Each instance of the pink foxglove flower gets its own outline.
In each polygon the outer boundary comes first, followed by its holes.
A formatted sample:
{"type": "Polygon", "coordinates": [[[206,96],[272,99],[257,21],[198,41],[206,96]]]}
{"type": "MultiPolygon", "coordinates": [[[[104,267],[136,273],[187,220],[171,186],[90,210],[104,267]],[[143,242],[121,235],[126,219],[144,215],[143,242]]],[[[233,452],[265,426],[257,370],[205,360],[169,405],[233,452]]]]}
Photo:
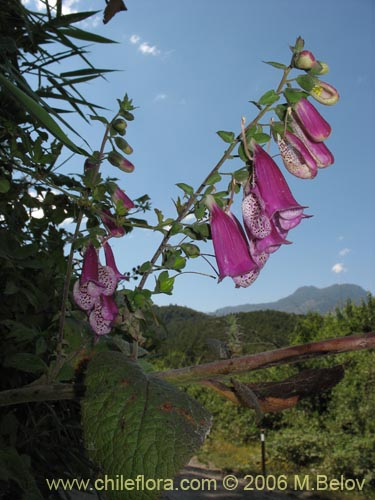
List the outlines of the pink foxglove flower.
{"type": "Polygon", "coordinates": [[[250,248],[251,254],[258,266],[263,267],[267,259],[269,254],[274,252],[279,248],[281,244],[288,243],[285,239],[287,231],[278,230],[272,220],[265,214],[263,201],[259,194],[258,188],[254,185],[251,189],[248,185],[244,192],[244,198],[242,204],[242,212],[245,229],[250,241],[250,248]]]}
{"type": "Polygon", "coordinates": [[[116,278],[117,282],[124,279],[128,279],[125,275],[121,274],[117,267],[113,253],[112,248],[111,248],[109,243],[105,242],[103,246],[104,248],[106,262],[106,266],[112,269],[116,278]]]}
{"type": "Polygon", "coordinates": [[[337,90],[331,85],[323,81],[319,81],[319,83],[313,87],[313,88],[310,92],[310,94],[314,99],[322,104],[327,105],[332,105],[336,104],[339,99],[339,94],[337,90]]]}
{"type": "Polygon", "coordinates": [[[250,285],[256,278],[260,270],[250,255],[248,242],[239,222],[235,218],[233,214],[230,215],[218,206],[213,197],[209,195],[206,198],[206,202],[211,214],[211,234],[217,263],[219,271],[219,279],[221,280],[227,276],[232,277],[235,282],[237,287],[245,287],[250,285]]]}
{"type": "Polygon", "coordinates": [[[254,185],[251,190],[257,197],[263,209],[264,214],[271,220],[282,237],[286,236],[285,232],[299,224],[302,219],[307,216],[303,214],[304,208],[296,201],[291,192],[288,185],[274,160],[257,144],[254,145],[254,185]]]}
{"type": "Polygon", "coordinates": [[[135,206],[132,200],[127,196],[123,190],[122,190],[117,186],[114,191],[112,195],[112,200],[115,205],[117,205],[117,203],[122,203],[125,208],[129,210],[130,209],[134,208],[135,206]]]}
{"type": "Polygon", "coordinates": [[[318,111],[306,98],[301,98],[294,108],[295,115],[307,136],[314,142],[321,142],[328,138],[331,132],[331,128],[329,124],[321,115],[318,111]]]}
{"type": "Polygon", "coordinates": [[[277,140],[278,145],[283,162],[286,168],[289,172],[297,177],[304,179],[313,179],[317,174],[317,163],[306,146],[300,139],[300,138],[288,131],[285,131],[284,138],[278,135],[277,140]]]}
{"type": "Polygon", "coordinates": [[[290,123],[294,133],[302,142],[308,150],[319,168],[324,168],[334,163],[334,157],[331,152],[323,142],[314,142],[309,139],[296,119],[292,113],[290,123]]]}
{"type": "Polygon", "coordinates": [[[124,236],[126,231],[125,231],[124,227],[117,224],[116,222],[116,218],[112,213],[110,210],[103,209],[100,215],[100,216],[111,238],[112,237],[120,237],[124,236]]]}

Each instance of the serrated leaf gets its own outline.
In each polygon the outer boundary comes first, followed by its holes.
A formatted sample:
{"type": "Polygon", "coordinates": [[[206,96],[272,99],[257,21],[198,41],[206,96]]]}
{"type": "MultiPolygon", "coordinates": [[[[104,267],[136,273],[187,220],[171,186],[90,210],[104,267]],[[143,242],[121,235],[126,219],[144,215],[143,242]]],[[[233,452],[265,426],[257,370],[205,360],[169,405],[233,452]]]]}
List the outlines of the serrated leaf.
{"type": "Polygon", "coordinates": [[[287,66],[281,63],[276,62],[272,61],[263,61],[264,63],[272,66],[276,68],[285,70],[287,67],[287,66]]]}
{"type": "Polygon", "coordinates": [[[270,105],[276,102],[280,99],[280,97],[273,89],[268,91],[264,94],[261,97],[258,101],[259,105],[270,105]]]}
{"type": "MultiPolygon", "coordinates": [[[[86,376],[86,392],[81,404],[84,441],[90,457],[99,467],[103,473],[111,477],[121,474],[126,478],[134,480],[140,475],[147,479],[172,479],[187,462],[204,440],[210,427],[211,419],[206,410],[184,392],[157,378],[151,373],[145,374],[138,364],[121,353],[115,352],[103,352],[96,355],[89,364],[86,376]]],[[[143,489],[125,492],[127,500],[153,500],[159,497],[160,491],[143,489]]],[[[109,500],[119,500],[124,498],[124,491],[107,491],[109,500]]]]}
{"type": "Polygon", "coordinates": [[[228,143],[232,143],[235,139],[235,135],[233,132],[225,131],[220,130],[222,131],[217,131],[217,135],[225,142],[228,143]]]}
{"type": "Polygon", "coordinates": [[[176,186],[180,188],[182,190],[187,194],[190,196],[194,193],[194,188],[191,186],[185,183],[177,183],[176,186]]]}

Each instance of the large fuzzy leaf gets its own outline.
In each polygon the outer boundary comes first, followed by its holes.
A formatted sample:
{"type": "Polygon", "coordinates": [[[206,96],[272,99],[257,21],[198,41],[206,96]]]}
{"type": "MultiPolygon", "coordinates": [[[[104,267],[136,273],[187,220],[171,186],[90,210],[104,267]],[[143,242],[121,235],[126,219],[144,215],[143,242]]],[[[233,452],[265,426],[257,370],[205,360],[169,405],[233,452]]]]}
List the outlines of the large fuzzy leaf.
{"type": "MultiPolygon", "coordinates": [[[[97,354],[89,364],[86,376],[86,393],[82,403],[82,418],[85,442],[90,457],[100,468],[103,474],[115,478],[117,474],[130,479],[142,475],[145,479],[172,479],[187,462],[204,440],[210,428],[211,419],[206,410],[184,392],[169,384],[154,377],[152,373],[144,373],[139,365],[119,352],[103,352],[97,354]]],[[[161,492],[142,490],[107,492],[109,499],[150,500],[156,499],[161,492]]]]}

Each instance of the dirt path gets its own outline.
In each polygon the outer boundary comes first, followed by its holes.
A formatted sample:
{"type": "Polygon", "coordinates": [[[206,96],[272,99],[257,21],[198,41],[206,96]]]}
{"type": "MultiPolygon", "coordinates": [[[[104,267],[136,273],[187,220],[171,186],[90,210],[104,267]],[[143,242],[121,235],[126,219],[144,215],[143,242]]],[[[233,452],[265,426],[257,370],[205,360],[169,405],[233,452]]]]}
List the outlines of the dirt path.
{"type": "MultiPolygon", "coordinates": [[[[161,499],[165,500],[263,500],[327,500],[333,497],[318,496],[310,492],[287,492],[265,491],[248,491],[243,489],[246,487],[246,482],[241,481],[233,491],[229,491],[223,487],[223,479],[226,475],[219,471],[202,468],[198,466],[187,466],[175,480],[174,484],[179,485],[183,479],[194,480],[190,483],[193,487],[197,487],[197,491],[173,491],[164,493],[161,499]],[[212,479],[210,483],[201,481],[203,479],[212,479]],[[198,490],[199,484],[201,486],[198,490]]],[[[188,484],[184,481],[184,485],[188,484]]]]}

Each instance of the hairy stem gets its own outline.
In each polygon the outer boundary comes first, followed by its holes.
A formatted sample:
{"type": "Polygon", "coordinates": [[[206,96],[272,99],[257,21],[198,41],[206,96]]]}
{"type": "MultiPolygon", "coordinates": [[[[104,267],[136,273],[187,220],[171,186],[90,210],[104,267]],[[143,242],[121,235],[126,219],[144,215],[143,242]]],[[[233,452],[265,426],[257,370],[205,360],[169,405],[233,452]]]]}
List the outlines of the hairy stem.
{"type": "MultiPolygon", "coordinates": [[[[207,185],[208,181],[212,175],[219,171],[223,164],[228,160],[236,146],[242,139],[242,131],[229,146],[220,159],[212,169],[195,192],[190,196],[181,212],[175,222],[180,223],[187,215],[199,196],[207,185]]],[[[156,263],[172,235],[170,229],[164,236],[161,242],[150,261],[152,265],[151,269],[156,263]]],[[[258,123],[259,120],[271,109],[272,105],[266,105],[248,125],[245,129],[245,132],[258,123]]],[[[293,66],[289,66],[284,70],[282,79],[281,79],[276,91],[277,94],[280,94],[287,80],[287,77],[293,66]]],[[[143,289],[150,274],[151,274],[152,270],[144,273],[137,289],[143,289]]]]}

